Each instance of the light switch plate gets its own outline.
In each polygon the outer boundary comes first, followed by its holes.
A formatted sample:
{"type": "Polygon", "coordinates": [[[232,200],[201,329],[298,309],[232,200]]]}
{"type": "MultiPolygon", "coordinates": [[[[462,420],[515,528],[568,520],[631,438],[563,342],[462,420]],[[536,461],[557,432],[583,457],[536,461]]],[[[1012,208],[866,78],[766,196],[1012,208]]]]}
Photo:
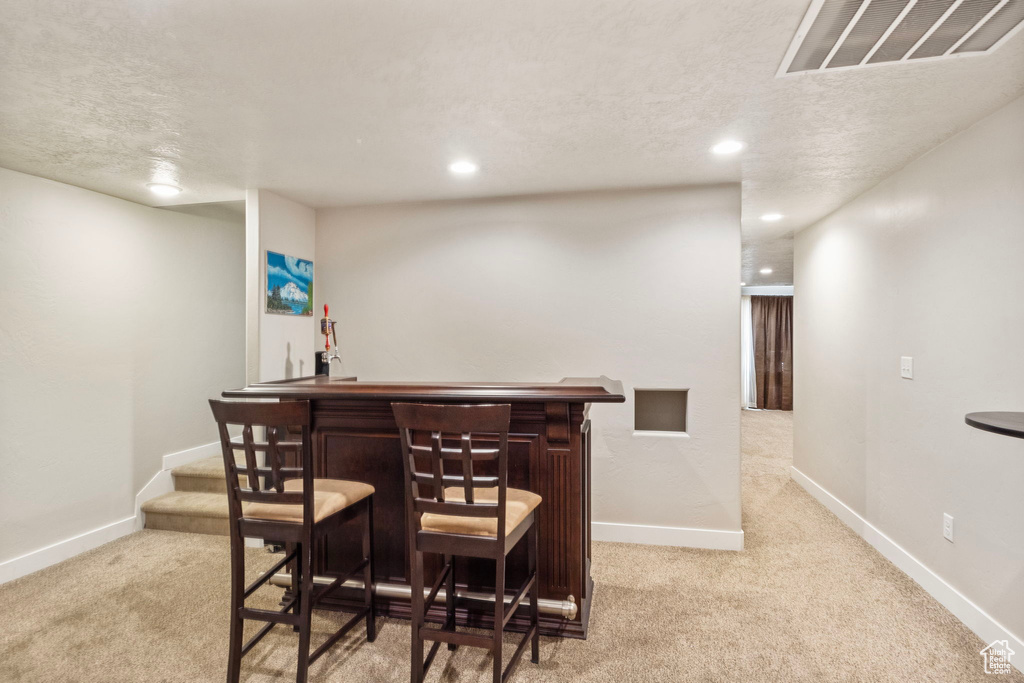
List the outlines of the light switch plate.
{"type": "Polygon", "coordinates": [[[900,369],[902,378],[913,379],[913,357],[903,356],[901,359],[900,369]]]}
{"type": "Polygon", "coordinates": [[[943,518],[943,535],[946,540],[953,542],[953,517],[947,513],[944,513],[943,518]]]}

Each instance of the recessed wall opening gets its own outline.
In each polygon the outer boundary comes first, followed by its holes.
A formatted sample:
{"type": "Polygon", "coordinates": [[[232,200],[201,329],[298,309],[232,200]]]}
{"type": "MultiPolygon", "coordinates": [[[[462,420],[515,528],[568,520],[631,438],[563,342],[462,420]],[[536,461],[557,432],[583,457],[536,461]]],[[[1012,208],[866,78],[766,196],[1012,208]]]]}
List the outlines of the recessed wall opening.
{"type": "Polygon", "coordinates": [[[635,412],[634,427],[635,431],[685,433],[687,428],[687,411],[688,389],[635,389],[634,406],[635,412]]]}

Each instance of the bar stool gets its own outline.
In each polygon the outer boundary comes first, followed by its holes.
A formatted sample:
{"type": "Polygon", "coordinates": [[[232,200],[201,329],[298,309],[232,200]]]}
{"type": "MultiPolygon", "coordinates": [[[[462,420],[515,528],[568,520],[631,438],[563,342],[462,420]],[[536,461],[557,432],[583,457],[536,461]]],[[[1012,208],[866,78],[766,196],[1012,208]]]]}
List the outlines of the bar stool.
{"type": "Polygon", "coordinates": [[[309,401],[249,403],[210,400],[211,409],[218,424],[228,489],[231,550],[231,614],[227,682],[238,682],[242,657],[277,624],[291,625],[300,633],[296,682],[305,683],[309,666],[365,616],[368,642],[375,641],[375,615],[372,591],[373,563],[372,524],[374,487],[362,482],[313,478],[309,401]],[[361,517],[363,522],[362,558],[349,573],[314,591],[312,557],[326,534],[345,523],[361,517]],[[364,607],[310,655],[311,612],[319,601],[361,570],[364,582],[364,607]],[[244,537],[256,537],[285,544],[285,557],[248,587],[245,583],[244,537]],[[247,608],[244,600],[288,564],[292,575],[291,595],[279,611],[247,608]],[[242,639],[245,619],[268,622],[243,646],[242,639]],[[228,425],[242,426],[242,438],[231,440],[228,425]],[[253,427],[266,428],[266,441],[255,441],[253,427]],[[289,440],[289,430],[300,431],[302,440],[289,440]],[[244,463],[236,463],[235,450],[244,451],[244,463]],[[265,453],[264,465],[258,464],[257,452],[265,453]],[[246,476],[248,487],[242,487],[238,479],[246,476]]]}
{"type": "Polygon", "coordinates": [[[453,651],[460,645],[489,649],[493,654],[493,683],[507,681],[529,640],[532,645],[531,662],[539,662],[536,510],[542,497],[532,492],[507,487],[510,405],[436,405],[392,403],[392,407],[401,437],[405,479],[407,519],[406,524],[410,563],[411,603],[411,683],[422,683],[442,641],[453,651]],[[494,633],[489,637],[457,631],[455,624],[455,556],[495,559],[494,633]],[[528,576],[505,612],[505,558],[523,536],[528,534],[528,576]],[[503,673],[502,669],[502,645],[504,629],[527,592],[529,596],[530,626],[503,673]],[[446,586],[446,622],[441,629],[424,627],[426,605],[432,604],[442,585],[446,586]],[[443,554],[444,566],[425,600],[424,599],[423,552],[443,554]],[[474,464],[480,462],[496,462],[496,476],[475,475],[474,464]],[[424,661],[423,640],[435,641],[424,661]],[[461,463],[458,473],[447,472],[445,464],[461,463]],[[418,463],[429,463],[427,470],[418,469],[418,463]],[[430,487],[425,496],[422,487],[430,487]]]}

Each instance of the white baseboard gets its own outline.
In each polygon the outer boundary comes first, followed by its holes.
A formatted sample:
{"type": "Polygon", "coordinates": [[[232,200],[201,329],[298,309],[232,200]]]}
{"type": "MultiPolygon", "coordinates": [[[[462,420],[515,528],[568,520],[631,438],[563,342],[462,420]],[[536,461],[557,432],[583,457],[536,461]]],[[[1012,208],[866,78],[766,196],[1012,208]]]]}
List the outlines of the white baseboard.
{"type": "Polygon", "coordinates": [[[220,454],[221,450],[221,443],[217,441],[163,456],[162,469],[168,470],[211,456],[220,454]]]}
{"type": "Polygon", "coordinates": [[[0,564],[0,584],[39,570],[143,528],[145,519],[140,507],[144,502],[163,494],[174,490],[171,469],[219,453],[221,444],[217,441],[163,456],[162,463],[163,469],[155,474],[136,496],[135,501],[134,515],[4,562],[0,564]]]}
{"type": "Polygon", "coordinates": [[[13,580],[62,561],[128,534],[134,530],[135,517],[132,516],[84,533],[7,561],[0,563],[0,584],[13,580]]]}
{"type": "MultiPolygon", "coordinates": [[[[860,536],[918,584],[987,644],[999,640],[1008,640],[1010,648],[1019,653],[1024,652],[1024,641],[1012,633],[969,599],[860,515],[795,467],[791,467],[791,478],[860,536]]],[[[1019,661],[1012,662],[1017,669],[1022,670],[1019,661]]]]}
{"type": "Polygon", "coordinates": [[[592,540],[708,549],[721,550],[743,550],[744,531],[732,531],[613,523],[591,522],[592,540]]]}
{"type": "Polygon", "coordinates": [[[163,494],[168,493],[174,490],[174,486],[173,477],[170,469],[163,469],[154,475],[151,479],[140,491],[136,496],[135,501],[135,519],[134,530],[140,530],[144,528],[145,524],[145,514],[141,508],[144,503],[163,494]]]}

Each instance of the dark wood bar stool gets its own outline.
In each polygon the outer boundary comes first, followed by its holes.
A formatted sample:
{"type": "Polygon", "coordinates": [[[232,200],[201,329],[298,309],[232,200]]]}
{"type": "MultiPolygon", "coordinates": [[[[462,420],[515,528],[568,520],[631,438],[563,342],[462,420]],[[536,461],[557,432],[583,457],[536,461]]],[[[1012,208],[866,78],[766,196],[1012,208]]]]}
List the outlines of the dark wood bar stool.
{"type": "Polygon", "coordinates": [[[453,651],[459,645],[486,648],[493,653],[493,683],[507,680],[529,640],[532,645],[532,662],[538,663],[539,652],[537,577],[537,526],[534,518],[542,497],[534,493],[508,487],[508,437],[511,405],[436,405],[397,403],[391,404],[401,436],[405,479],[411,594],[411,683],[422,683],[442,641],[453,651]],[[455,556],[495,559],[495,588],[494,629],[491,637],[459,632],[455,625],[455,556]],[[505,611],[505,558],[523,536],[528,535],[528,576],[505,611]],[[503,631],[525,594],[529,595],[530,625],[506,669],[502,670],[503,631]],[[424,627],[426,609],[432,604],[442,585],[446,587],[446,622],[440,629],[424,627]],[[444,567],[424,600],[424,573],[423,554],[427,552],[444,555],[444,567]],[[474,473],[475,463],[481,463],[481,469],[495,468],[495,475],[481,476],[474,473]],[[424,660],[423,640],[435,641],[424,660]],[[459,462],[458,472],[449,472],[449,466],[459,462]]]}
{"type": "Polygon", "coordinates": [[[366,618],[367,641],[374,641],[372,512],[374,487],[362,482],[313,478],[309,401],[250,403],[209,401],[218,424],[228,488],[231,549],[231,617],[227,682],[238,682],[242,657],[277,624],[291,625],[300,633],[296,681],[305,683],[309,666],[361,619],[366,618]],[[362,517],[363,523],[362,559],[349,573],[314,591],[312,558],[324,536],[344,523],[362,517]],[[364,579],[364,607],[310,655],[311,612],[319,600],[361,571],[364,579]],[[245,586],[244,537],[254,537],[285,544],[285,557],[249,586],[245,586]],[[247,608],[244,600],[288,564],[292,578],[291,596],[279,611],[247,608]],[[242,640],[245,619],[269,622],[243,645],[242,640]],[[228,426],[242,426],[242,438],[231,440],[228,426]],[[254,427],[266,429],[266,441],[255,441],[254,427]],[[289,440],[289,430],[300,431],[302,440],[289,440]],[[244,463],[236,463],[235,450],[244,452],[244,463]],[[259,452],[266,454],[261,466],[256,457],[259,452]],[[243,487],[238,480],[244,476],[249,487],[243,487]]]}

